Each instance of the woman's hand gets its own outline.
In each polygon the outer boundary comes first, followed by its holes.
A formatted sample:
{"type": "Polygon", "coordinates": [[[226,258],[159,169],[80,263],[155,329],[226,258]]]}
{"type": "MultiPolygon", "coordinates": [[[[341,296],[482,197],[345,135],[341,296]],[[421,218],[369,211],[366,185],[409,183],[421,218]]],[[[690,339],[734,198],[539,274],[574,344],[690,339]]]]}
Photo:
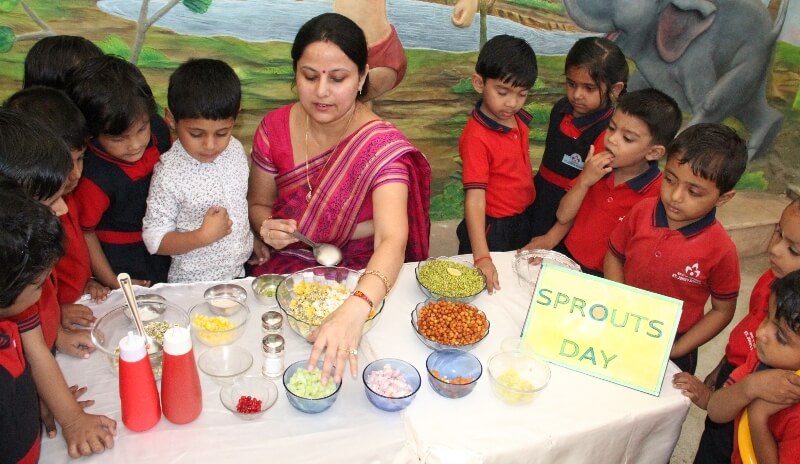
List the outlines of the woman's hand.
{"type": "Polygon", "coordinates": [[[338,384],[341,380],[345,365],[349,362],[351,375],[356,378],[358,368],[358,359],[357,354],[362,334],[363,326],[369,315],[370,308],[363,300],[351,296],[336,310],[327,317],[323,322],[309,337],[309,341],[314,343],[309,360],[308,370],[315,368],[318,360],[324,353],[324,362],[322,370],[322,383],[325,384],[328,380],[331,366],[335,366],[334,381],[338,384]]]}
{"type": "Polygon", "coordinates": [[[298,241],[298,240],[290,234],[297,229],[297,224],[295,220],[291,219],[278,219],[272,218],[263,221],[260,230],[260,234],[263,242],[275,249],[281,249],[289,245],[298,241]]]}

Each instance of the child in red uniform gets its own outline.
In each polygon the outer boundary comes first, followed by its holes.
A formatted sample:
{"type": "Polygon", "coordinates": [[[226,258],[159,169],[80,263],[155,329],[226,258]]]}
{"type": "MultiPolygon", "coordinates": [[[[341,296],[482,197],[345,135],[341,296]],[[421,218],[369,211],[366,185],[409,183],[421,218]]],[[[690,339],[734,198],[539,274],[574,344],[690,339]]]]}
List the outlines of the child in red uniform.
{"type": "MultiPolygon", "coordinates": [[[[755,349],[756,330],[768,313],[770,289],[773,282],[793,271],[800,270],[800,200],[795,200],[784,209],[769,246],[770,267],[757,281],[752,291],[749,304],[749,311],[731,331],[725,353],[717,367],[707,376],[704,382],[686,372],[674,375],[673,384],[678,388],[700,408],[705,409],[709,398],[713,391],[721,388],[733,370],[744,363],[749,353],[755,349]]],[[[698,464],[709,463],[730,463],[734,435],[733,422],[718,424],[707,418],[705,422],[705,427],[694,462],[698,464]]],[[[797,378],[798,392],[800,394],[800,378],[797,378]]]]}
{"type": "Polygon", "coordinates": [[[684,304],[670,358],[684,371],[694,374],[698,347],[717,335],[732,319],[740,286],[739,263],[735,245],[715,217],[716,207],[723,205],[735,195],[734,187],[745,170],[747,158],[745,144],[732,129],[722,125],[705,123],[691,126],[678,135],[668,148],[659,198],[640,200],[611,234],[604,268],[605,278],[682,300],[684,304]],[[704,306],[711,296],[711,309],[704,314],[704,306]]]}
{"type": "MultiPolygon", "coordinates": [[[[710,418],[719,423],[735,420],[734,430],[738,433],[740,414],[747,407],[751,439],[756,460],[761,464],[797,462],[800,450],[800,392],[796,371],[800,368],[800,271],[794,271],[772,283],[772,294],[769,301],[769,313],[756,330],[755,349],[750,352],[744,364],[736,368],[731,374],[724,387],[714,392],[708,402],[708,413],[710,418]],[[767,390],[763,386],[773,386],[767,390]]],[[[733,440],[733,453],[728,461],[737,464],[743,462],[737,440],[733,440]]]]}
{"type": "Polygon", "coordinates": [[[70,75],[67,85],[67,92],[84,114],[91,138],[84,162],[84,174],[75,191],[75,197],[80,213],[80,224],[84,231],[90,255],[92,271],[99,282],[110,288],[118,288],[116,277],[119,272],[128,272],[137,284],[147,286],[159,282],[166,282],[170,261],[168,256],[150,255],[142,239],[142,225],[152,172],[162,153],[171,147],[171,138],[165,122],[157,114],[152,92],[141,72],[133,65],[117,57],[103,56],[86,61],[70,75]]]}
{"type": "Polygon", "coordinates": [[[459,144],[459,152],[463,162],[463,184],[465,191],[465,219],[458,225],[459,254],[473,253],[475,264],[484,275],[489,293],[499,288],[498,274],[488,252],[514,250],[524,245],[530,236],[529,208],[535,197],[528,140],[531,115],[522,110],[529,91],[537,77],[536,55],[529,44],[522,39],[500,34],[486,43],[479,54],[473,77],[473,87],[481,96],[462,133],[459,144]]]}
{"type": "Polygon", "coordinates": [[[575,184],[562,199],[557,214],[557,223],[543,236],[534,238],[524,249],[554,249],[565,254],[575,260],[585,272],[601,276],[608,238],[615,227],[635,204],[643,198],[655,197],[659,194],[662,178],[657,161],[666,153],[666,147],[672,140],[680,127],[682,119],[680,109],[672,98],[655,89],[644,89],[622,95],[605,133],[605,151],[592,155],[592,147],[583,170],[576,180],[575,184]],[[559,244],[566,234],[565,243],[559,244]]]}
{"type": "Polygon", "coordinates": [[[33,45],[28,52],[25,59],[23,85],[25,89],[34,86],[45,86],[64,90],[68,74],[86,60],[104,55],[102,50],[89,40],[79,36],[56,35],[42,38],[33,45]]]}
{"type": "Polygon", "coordinates": [[[544,235],[556,223],[556,213],[561,199],[583,169],[590,146],[594,148],[595,153],[603,152],[604,132],[612,115],[614,100],[624,91],[628,76],[628,65],[624,55],[615,43],[603,37],[588,37],[577,40],[568,53],[564,65],[567,95],[556,103],[551,111],[544,153],[534,181],[537,194],[532,210],[532,234],[528,239],[544,235]]]}

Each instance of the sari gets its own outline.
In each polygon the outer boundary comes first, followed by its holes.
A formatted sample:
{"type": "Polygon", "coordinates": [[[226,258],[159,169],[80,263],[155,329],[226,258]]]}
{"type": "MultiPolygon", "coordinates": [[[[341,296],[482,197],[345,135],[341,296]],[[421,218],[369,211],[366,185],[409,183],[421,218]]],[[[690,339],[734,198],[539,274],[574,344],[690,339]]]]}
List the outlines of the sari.
{"type": "MultiPolygon", "coordinates": [[[[388,182],[405,182],[408,187],[407,217],[409,230],[404,261],[419,261],[428,258],[430,223],[429,214],[431,169],[427,160],[393,124],[380,120],[370,121],[342,139],[338,145],[295,167],[289,128],[290,104],[270,113],[262,120],[254,139],[252,159],[254,167],[275,174],[278,195],[272,211],[273,218],[296,219],[298,230],[317,243],[331,243],[342,249],[343,260],[340,266],[356,269],[365,268],[374,251],[374,236],[352,239],[358,223],[372,219],[372,190],[388,182]],[[308,202],[307,174],[313,186],[313,195],[308,202]]],[[[272,250],[269,261],[252,269],[253,276],[268,273],[286,274],[317,265],[311,250],[300,242],[279,250],[272,250]]]]}

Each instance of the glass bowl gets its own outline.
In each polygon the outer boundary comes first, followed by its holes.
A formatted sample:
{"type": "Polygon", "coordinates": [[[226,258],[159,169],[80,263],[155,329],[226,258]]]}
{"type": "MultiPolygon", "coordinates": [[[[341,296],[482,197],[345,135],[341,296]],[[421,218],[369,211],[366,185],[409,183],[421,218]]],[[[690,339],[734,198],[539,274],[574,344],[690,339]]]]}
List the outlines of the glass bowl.
{"type": "Polygon", "coordinates": [[[233,307],[228,303],[230,299],[244,304],[247,298],[247,294],[246,289],[236,284],[226,283],[210,286],[204,293],[204,299],[224,313],[230,308],[233,307]]]}
{"type": "Polygon", "coordinates": [[[419,288],[428,298],[453,300],[468,303],[474,300],[487,286],[479,270],[468,261],[457,258],[438,257],[419,262],[415,270],[416,277],[419,288]]]}
{"type": "Polygon", "coordinates": [[[409,406],[415,397],[421,385],[421,377],[417,369],[406,361],[392,358],[384,358],[371,362],[364,370],[362,376],[367,397],[372,404],[382,410],[390,412],[402,410],[409,406]],[[393,375],[400,375],[404,381],[399,383],[402,390],[403,383],[411,390],[405,391],[395,389],[399,380],[392,380],[393,375]],[[381,393],[377,391],[383,389],[387,390],[381,393]],[[384,375],[380,376],[382,370],[384,375]],[[398,391],[400,393],[392,393],[398,391]]]}
{"type": "Polygon", "coordinates": [[[478,314],[483,316],[486,320],[486,327],[481,336],[478,340],[468,344],[458,345],[447,344],[437,341],[431,339],[422,334],[418,325],[418,319],[421,309],[429,304],[438,301],[433,299],[429,299],[418,304],[415,309],[411,312],[411,324],[418,338],[428,347],[433,350],[440,350],[448,348],[456,348],[467,351],[471,350],[476,347],[479,343],[485,339],[489,332],[490,323],[484,312],[473,305],[465,303],[462,303],[474,309],[478,314]]]}
{"type": "Polygon", "coordinates": [[[236,378],[241,376],[253,365],[253,355],[247,350],[239,346],[227,345],[213,347],[207,350],[198,357],[197,364],[200,370],[216,382],[224,385],[233,383],[236,378]]]}
{"type": "Polygon", "coordinates": [[[284,276],[276,274],[265,274],[254,278],[252,282],[251,287],[256,298],[259,302],[269,307],[276,307],[277,305],[276,294],[278,285],[284,280],[284,276]]]}
{"type": "MultiPolygon", "coordinates": [[[[119,341],[130,332],[136,332],[136,326],[129,315],[130,311],[126,303],[112,309],[107,313],[96,320],[91,329],[91,339],[100,352],[105,355],[113,372],[118,374],[119,358],[119,341]]],[[[159,325],[165,329],[172,325],[188,328],[190,324],[186,311],[179,307],[161,300],[155,301],[145,300],[138,296],[136,304],[157,305],[161,312],[150,315],[148,320],[143,322],[146,331],[153,337],[153,332],[148,329],[155,328],[159,325]]],[[[149,354],[151,366],[156,380],[161,378],[162,351],[149,354]]],[[[163,331],[161,331],[161,339],[163,342],[163,331]]]]}
{"type": "Polygon", "coordinates": [[[220,399],[223,405],[236,416],[244,420],[253,420],[259,418],[269,409],[274,405],[278,397],[278,389],[274,382],[261,376],[247,376],[236,379],[233,383],[223,386],[220,391],[220,399]],[[261,402],[260,409],[256,412],[239,412],[237,407],[241,397],[249,397],[261,402]]]}
{"type": "MultiPolygon", "coordinates": [[[[289,326],[303,338],[307,338],[321,323],[324,318],[340,306],[338,301],[344,301],[356,287],[360,273],[344,267],[332,267],[318,266],[296,272],[287,276],[277,287],[276,294],[278,305],[285,315],[289,326]],[[315,293],[319,294],[322,288],[330,295],[326,298],[313,298],[315,293]]],[[[375,307],[364,324],[362,332],[366,333],[373,327],[380,317],[384,304],[383,300],[377,303],[375,307]]]]}
{"type": "Polygon", "coordinates": [[[249,310],[247,306],[237,301],[228,299],[219,298],[214,300],[205,301],[194,306],[189,313],[191,324],[191,329],[196,339],[205,345],[210,346],[229,345],[242,336],[246,328],[246,324],[249,317],[249,310]]]}
{"type": "MultiPolygon", "coordinates": [[[[290,387],[290,381],[297,370],[307,366],[307,361],[299,361],[292,364],[284,371],[283,378],[283,382],[289,402],[293,407],[302,412],[310,414],[314,414],[322,412],[331,407],[336,400],[341,387],[341,382],[335,386],[335,390],[328,395],[320,398],[307,398],[293,391],[290,387]]],[[[328,382],[334,382],[333,375],[335,367],[331,366],[330,375],[328,382]]],[[[317,364],[317,370],[321,370],[324,361],[320,359],[317,364]]]]}
{"type": "Polygon", "coordinates": [[[472,392],[482,374],[483,368],[477,357],[465,351],[458,349],[446,349],[432,352],[426,360],[426,366],[429,382],[434,391],[443,397],[454,399],[463,397],[472,392]]]}
{"type": "Polygon", "coordinates": [[[487,365],[493,391],[502,400],[508,404],[524,404],[533,401],[537,393],[546,387],[549,381],[551,373],[548,364],[536,357],[519,351],[504,351],[495,354],[489,358],[487,365]]]}
{"type": "Polygon", "coordinates": [[[559,265],[576,271],[581,272],[580,266],[574,261],[568,257],[560,253],[549,250],[540,250],[527,250],[517,254],[514,259],[513,266],[514,271],[517,276],[519,285],[532,294],[537,284],[542,262],[559,265]]]}

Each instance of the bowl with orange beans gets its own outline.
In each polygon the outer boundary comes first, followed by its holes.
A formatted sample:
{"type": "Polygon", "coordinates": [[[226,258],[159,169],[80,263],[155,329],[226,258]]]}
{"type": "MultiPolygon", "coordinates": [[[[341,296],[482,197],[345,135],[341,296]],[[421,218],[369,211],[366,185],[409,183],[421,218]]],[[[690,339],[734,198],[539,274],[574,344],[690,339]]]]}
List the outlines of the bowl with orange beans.
{"type": "Polygon", "coordinates": [[[457,301],[429,299],[418,304],[411,314],[411,324],[420,341],[433,350],[439,350],[449,348],[456,348],[467,351],[473,349],[488,335],[490,324],[484,312],[473,305],[457,301]]]}

